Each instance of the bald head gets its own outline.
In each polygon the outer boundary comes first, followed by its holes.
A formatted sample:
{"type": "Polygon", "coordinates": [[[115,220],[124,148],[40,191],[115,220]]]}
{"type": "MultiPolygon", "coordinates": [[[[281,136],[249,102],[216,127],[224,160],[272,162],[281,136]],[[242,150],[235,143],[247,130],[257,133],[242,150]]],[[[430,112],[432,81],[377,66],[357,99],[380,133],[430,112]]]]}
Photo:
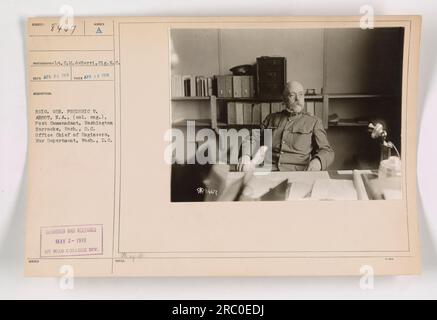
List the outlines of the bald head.
{"type": "Polygon", "coordinates": [[[296,81],[293,80],[293,81],[288,82],[286,86],[290,92],[295,92],[304,91],[304,87],[303,86],[300,82],[296,81]]]}
{"type": "Polygon", "coordinates": [[[300,82],[296,81],[291,81],[286,83],[286,85],[284,89],[283,97],[285,105],[286,105],[286,109],[291,112],[301,112],[304,106],[304,88],[302,84],[300,82]]]}

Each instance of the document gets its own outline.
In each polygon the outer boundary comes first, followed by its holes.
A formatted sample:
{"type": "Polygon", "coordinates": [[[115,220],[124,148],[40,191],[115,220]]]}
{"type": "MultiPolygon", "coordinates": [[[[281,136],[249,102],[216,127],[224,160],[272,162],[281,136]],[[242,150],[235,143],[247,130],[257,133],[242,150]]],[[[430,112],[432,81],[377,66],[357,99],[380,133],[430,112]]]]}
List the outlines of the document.
{"type": "Polygon", "coordinates": [[[354,186],[353,181],[347,180],[316,180],[313,186],[311,194],[311,199],[326,200],[357,200],[357,193],[354,186]]]}
{"type": "MultiPolygon", "coordinates": [[[[359,17],[115,17],[29,18],[27,28],[28,122],[28,185],[25,266],[25,276],[50,277],[62,275],[68,266],[79,277],[110,276],[265,276],[360,275],[369,268],[376,275],[407,275],[420,273],[420,261],[416,185],[416,106],[420,27],[421,21],[419,16],[375,16],[375,38],[390,42],[372,53],[389,49],[399,54],[397,69],[382,72],[396,80],[386,90],[397,90],[394,126],[386,128],[375,122],[371,133],[365,124],[341,122],[342,117],[352,117],[352,106],[339,120],[337,129],[327,122],[332,101],[339,98],[330,92],[347,92],[352,95],[369,88],[353,81],[355,69],[347,73],[353,78],[342,83],[331,70],[343,70],[331,44],[346,37],[357,40],[356,48],[363,47],[372,31],[362,31],[359,17]],[[384,142],[399,164],[396,180],[379,200],[368,201],[358,195],[353,175],[336,175],[337,170],[370,169],[361,165],[366,160],[373,172],[377,172],[384,142]],[[257,121],[228,123],[228,104],[245,104],[257,121]],[[261,196],[285,180],[290,184],[288,201],[259,201],[261,196]],[[234,76],[250,76],[250,95],[233,96],[234,76]],[[306,104],[287,100],[295,90],[297,99],[312,101],[320,116],[301,108],[306,104]],[[241,162],[246,151],[265,164],[255,170],[241,162]],[[260,130],[265,153],[256,150],[255,130],[260,130]],[[328,59],[323,59],[324,45],[328,45],[328,59]],[[332,91],[321,90],[326,79],[332,91]],[[253,77],[259,65],[260,78],[253,77]],[[327,79],[320,73],[328,69],[327,79]],[[315,94],[305,96],[306,89],[315,94]],[[249,151],[246,141],[253,142],[249,151]]],[[[352,99],[362,113],[379,108],[367,105],[369,95],[361,94],[352,99]]],[[[367,194],[364,185],[360,182],[360,195],[367,194]]],[[[375,93],[370,101],[380,101],[375,93]]]]}

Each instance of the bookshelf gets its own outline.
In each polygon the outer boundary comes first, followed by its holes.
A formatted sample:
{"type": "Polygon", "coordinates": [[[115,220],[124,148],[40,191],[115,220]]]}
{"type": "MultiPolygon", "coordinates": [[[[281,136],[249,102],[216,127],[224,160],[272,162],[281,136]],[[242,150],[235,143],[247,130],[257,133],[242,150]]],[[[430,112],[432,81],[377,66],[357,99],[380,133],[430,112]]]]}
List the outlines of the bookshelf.
{"type": "Polygon", "coordinates": [[[210,97],[192,96],[194,97],[174,97],[173,96],[172,101],[201,101],[205,100],[206,101],[210,100],[210,97]]]}
{"type": "MultiPolygon", "coordinates": [[[[187,125],[187,121],[196,121],[196,126],[201,127],[209,127],[213,129],[224,128],[241,128],[243,127],[252,128],[257,126],[253,124],[227,124],[226,121],[220,121],[218,114],[220,108],[225,107],[225,104],[229,102],[264,103],[277,103],[282,102],[282,99],[265,99],[257,97],[223,97],[210,96],[206,97],[175,97],[170,100],[175,101],[187,102],[198,101],[202,101],[209,102],[210,114],[210,118],[205,119],[186,119],[174,122],[171,124],[175,127],[183,127],[187,125]]],[[[305,96],[305,101],[315,101],[323,103],[322,110],[322,121],[326,129],[330,127],[366,127],[368,123],[354,121],[353,119],[341,119],[335,124],[328,122],[329,109],[330,100],[337,99],[376,99],[390,97],[393,95],[385,94],[342,94],[330,93],[332,94],[316,95],[309,95],[305,96]]]]}
{"type": "Polygon", "coordinates": [[[196,126],[201,127],[210,127],[211,125],[211,120],[209,119],[184,119],[182,120],[176,121],[172,123],[172,126],[175,127],[185,127],[187,126],[189,121],[196,121],[196,126]]]}
{"type": "Polygon", "coordinates": [[[353,99],[378,98],[390,96],[391,95],[375,94],[337,94],[331,93],[333,94],[327,94],[330,99],[353,99]]]}
{"type": "MultiPolygon", "coordinates": [[[[267,103],[271,105],[273,103],[281,103],[283,102],[282,98],[273,98],[251,97],[222,97],[217,99],[218,104],[217,109],[219,111],[226,107],[226,104],[230,102],[236,102],[247,103],[252,104],[252,109],[255,104],[263,103],[267,103]]],[[[224,127],[233,128],[254,128],[260,125],[254,124],[226,124],[226,122],[224,127]]],[[[315,101],[322,102],[327,98],[322,95],[309,95],[305,97],[305,101],[315,101]]],[[[326,122],[327,120],[327,112],[326,114],[326,122]]],[[[272,109],[271,112],[275,112],[272,109]]],[[[221,122],[224,123],[224,121],[221,122]]]]}
{"type": "MultiPolygon", "coordinates": [[[[330,93],[326,94],[327,102],[327,108],[328,112],[333,110],[330,107],[330,101],[335,100],[356,100],[361,101],[359,100],[375,99],[379,100],[380,99],[393,97],[395,95],[387,94],[383,94],[361,93],[330,93]]],[[[329,123],[325,124],[325,128],[334,127],[367,127],[369,122],[359,122],[354,119],[340,118],[337,123],[329,123]]],[[[352,102],[350,108],[354,108],[355,107],[352,102]]]]}
{"type": "MultiPolygon", "coordinates": [[[[187,103],[195,101],[202,101],[209,102],[210,114],[210,118],[206,119],[185,119],[171,123],[173,127],[186,127],[188,121],[196,121],[196,126],[203,127],[210,127],[214,129],[218,128],[217,113],[217,98],[214,96],[194,96],[190,97],[172,97],[171,101],[187,102],[187,103]]],[[[219,125],[223,125],[222,123],[219,125]]]]}
{"type": "Polygon", "coordinates": [[[357,122],[352,119],[340,119],[338,123],[334,124],[329,123],[328,126],[331,127],[367,127],[369,123],[357,122]]]}
{"type": "MultiPolygon", "coordinates": [[[[253,103],[260,102],[282,102],[282,98],[273,99],[269,98],[249,97],[237,97],[239,98],[233,97],[219,97],[221,98],[217,98],[217,100],[222,101],[227,101],[240,102],[238,101],[245,102],[255,102],[253,103]]],[[[323,99],[323,95],[307,95],[306,97],[305,95],[305,100],[321,100],[323,99]]]]}

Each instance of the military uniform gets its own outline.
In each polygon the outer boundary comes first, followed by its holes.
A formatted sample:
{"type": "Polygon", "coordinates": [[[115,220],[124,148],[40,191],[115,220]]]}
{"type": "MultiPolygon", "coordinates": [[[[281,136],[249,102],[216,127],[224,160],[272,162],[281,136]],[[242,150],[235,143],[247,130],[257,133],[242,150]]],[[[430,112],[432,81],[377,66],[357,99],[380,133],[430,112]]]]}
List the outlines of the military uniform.
{"type": "MultiPolygon", "coordinates": [[[[285,110],[271,114],[265,118],[261,125],[261,129],[272,129],[272,161],[275,169],[282,171],[301,171],[306,170],[310,161],[317,157],[320,161],[322,170],[326,170],[333,161],[334,157],[334,152],[329,143],[326,132],[320,119],[307,113],[291,113],[285,110]]],[[[253,149],[255,145],[259,146],[260,134],[255,129],[252,139],[243,141],[242,154],[250,156],[253,149]]]]}

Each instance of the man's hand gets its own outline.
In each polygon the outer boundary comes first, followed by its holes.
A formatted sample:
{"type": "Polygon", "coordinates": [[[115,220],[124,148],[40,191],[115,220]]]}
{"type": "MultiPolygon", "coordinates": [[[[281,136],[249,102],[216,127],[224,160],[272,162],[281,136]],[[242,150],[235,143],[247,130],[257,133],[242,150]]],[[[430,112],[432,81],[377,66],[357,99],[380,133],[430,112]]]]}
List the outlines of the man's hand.
{"type": "Polygon", "coordinates": [[[246,155],[242,156],[243,157],[239,160],[239,164],[237,166],[237,170],[247,172],[255,169],[256,166],[261,164],[263,162],[267,152],[268,148],[267,146],[261,146],[255,154],[252,160],[250,156],[246,155]]]}
{"type": "Polygon", "coordinates": [[[255,164],[251,161],[251,159],[248,155],[244,155],[239,161],[237,168],[238,171],[242,171],[246,172],[251,170],[255,168],[255,164]]]}
{"type": "Polygon", "coordinates": [[[317,158],[315,158],[311,160],[308,166],[307,171],[319,171],[323,168],[322,167],[320,160],[317,158]]]}

